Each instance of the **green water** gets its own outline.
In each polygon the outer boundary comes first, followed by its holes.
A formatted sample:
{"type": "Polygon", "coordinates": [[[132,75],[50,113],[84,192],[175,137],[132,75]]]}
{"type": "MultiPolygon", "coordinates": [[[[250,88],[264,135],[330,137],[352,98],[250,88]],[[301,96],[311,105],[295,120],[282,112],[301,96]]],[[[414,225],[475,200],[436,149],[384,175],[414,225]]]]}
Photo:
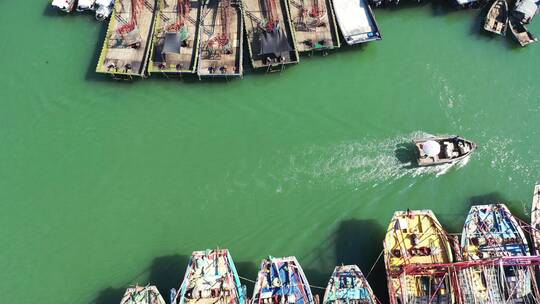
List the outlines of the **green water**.
{"type": "MultiPolygon", "coordinates": [[[[165,294],[180,281],[190,251],[220,246],[230,249],[242,275],[254,278],[260,259],[267,255],[297,255],[313,285],[324,285],[336,263],[358,263],[366,274],[382,249],[384,230],[395,209],[432,208],[449,231],[459,231],[471,203],[505,201],[518,216],[528,218],[533,184],[539,179],[540,109],[540,44],[519,50],[510,39],[494,39],[479,33],[479,10],[455,11],[430,4],[375,11],[385,39],[359,48],[347,48],[324,57],[314,56],[278,75],[248,74],[241,80],[226,82],[173,81],[150,79],[129,84],[115,82],[93,73],[105,28],[90,16],[60,16],[47,8],[46,1],[1,1],[0,83],[2,90],[0,106],[0,223],[0,291],[3,303],[118,303],[124,287],[134,283],[155,282],[165,294]],[[395,150],[421,132],[459,134],[476,141],[480,148],[467,165],[437,172],[407,168],[408,158],[395,150]]],[[[369,278],[379,297],[387,296],[381,263],[369,278]]],[[[540,35],[539,20],[529,28],[540,35]]]]}

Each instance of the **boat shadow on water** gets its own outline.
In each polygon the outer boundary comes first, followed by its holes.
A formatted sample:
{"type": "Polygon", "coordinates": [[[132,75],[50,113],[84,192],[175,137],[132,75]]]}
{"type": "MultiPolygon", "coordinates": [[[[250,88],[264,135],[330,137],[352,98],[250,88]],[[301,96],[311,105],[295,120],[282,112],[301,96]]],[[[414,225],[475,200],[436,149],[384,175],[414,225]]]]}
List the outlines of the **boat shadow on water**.
{"type": "Polygon", "coordinates": [[[396,145],[394,152],[395,156],[399,163],[403,165],[403,168],[408,169],[413,169],[419,167],[416,161],[416,149],[414,143],[410,142],[404,142],[396,145]]]}
{"type": "MultiPolygon", "coordinates": [[[[357,264],[367,276],[377,259],[382,249],[382,242],[385,232],[384,228],[377,222],[373,220],[367,220],[349,219],[341,222],[335,232],[330,238],[329,248],[321,248],[315,252],[334,250],[333,255],[336,259],[321,261],[329,271],[320,271],[321,267],[312,268],[318,266],[316,262],[312,267],[302,267],[311,286],[326,287],[330,276],[335,265],[348,264],[357,264]]],[[[150,266],[146,268],[122,285],[117,287],[107,287],[99,292],[89,304],[119,304],[127,287],[137,284],[142,285],[155,285],[164,299],[168,299],[171,288],[178,288],[185,274],[190,256],[178,254],[158,257],[153,260],[150,266]]],[[[377,297],[385,302],[387,297],[384,265],[381,258],[373,269],[368,279],[377,297]]],[[[235,265],[240,276],[252,280],[256,278],[259,271],[259,265],[251,261],[235,261],[235,265]]],[[[246,285],[248,298],[252,296],[254,284],[241,279],[242,284],[246,285]]],[[[313,294],[323,298],[324,289],[312,288],[313,294]]]]}
{"type": "MultiPolygon", "coordinates": [[[[382,241],[385,235],[385,229],[379,222],[369,219],[349,219],[341,222],[335,232],[333,238],[335,254],[335,265],[358,265],[366,277],[370,284],[375,295],[384,303],[388,303],[388,296],[386,286],[386,275],[383,261],[379,254],[383,251],[382,241]]],[[[324,277],[327,282],[329,274],[324,277]]]]}

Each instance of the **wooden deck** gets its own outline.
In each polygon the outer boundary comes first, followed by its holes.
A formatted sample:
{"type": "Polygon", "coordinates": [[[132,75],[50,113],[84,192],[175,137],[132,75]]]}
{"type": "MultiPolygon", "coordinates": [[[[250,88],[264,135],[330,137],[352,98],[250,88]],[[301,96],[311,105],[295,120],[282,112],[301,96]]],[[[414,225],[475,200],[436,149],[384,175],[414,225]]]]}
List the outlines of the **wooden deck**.
{"type": "Polygon", "coordinates": [[[226,0],[209,0],[208,4],[204,6],[201,21],[201,44],[199,58],[199,64],[197,72],[199,76],[242,76],[242,64],[243,20],[238,1],[237,3],[226,0]]]}
{"type": "Polygon", "coordinates": [[[288,0],[291,18],[297,46],[299,52],[316,51],[332,49],[340,47],[339,35],[337,31],[337,26],[332,6],[329,0],[288,0]]]}
{"type": "Polygon", "coordinates": [[[109,74],[120,77],[144,76],[149,53],[151,36],[154,22],[155,8],[156,0],[117,0],[111,18],[101,54],[97,65],[96,72],[109,74]],[[133,19],[132,8],[133,3],[138,7],[137,14],[133,19]],[[133,29],[128,29],[128,25],[135,21],[133,29]]]}
{"type": "Polygon", "coordinates": [[[197,64],[197,57],[199,45],[200,17],[202,4],[200,0],[193,0],[189,1],[189,12],[183,21],[178,12],[179,0],[159,0],[159,5],[153,37],[150,60],[148,70],[149,74],[158,72],[168,74],[195,73],[197,64]],[[178,34],[179,39],[182,40],[177,50],[165,50],[164,47],[166,35],[170,35],[178,34]]]}
{"type": "Polygon", "coordinates": [[[244,21],[249,53],[253,67],[257,69],[265,67],[269,69],[275,67],[282,67],[286,64],[298,63],[299,58],[294,36],[292,30],[288,8],[287,0],[242,0],[243,6],[244,21]],[[290,50],[279,54],[262,54],[262,47],[261,38],[269,32],[264,28],[268,21],[269,13],[268,8],[270,1],[273,1],[275,5],[275,17],[277,21],[277,31],[280,31],[290,47],[290,50]]]}

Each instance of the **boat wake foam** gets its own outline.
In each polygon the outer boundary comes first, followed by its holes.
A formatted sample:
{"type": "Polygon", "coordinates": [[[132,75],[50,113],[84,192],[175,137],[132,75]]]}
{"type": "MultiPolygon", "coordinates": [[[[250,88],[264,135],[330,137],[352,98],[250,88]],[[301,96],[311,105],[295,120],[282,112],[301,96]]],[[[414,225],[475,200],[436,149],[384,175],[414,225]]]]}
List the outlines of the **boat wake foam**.
{"type": "Polygon", "coordinates": [[[468,158],[456,163],[430,167],[417,167],[414,148],[410,141],[414,138],[431,135],[424,132],[419,131],[383,140],[363,140],[352,142],[341,143],[331,147],[323,147],[317,146],[311,147],[302,154],[291,156],[290,165],[291,175],[298,179],[308,179],[311,183],[320,182],[327,184],[342,184],[357,185],[361,183],[377,183],[408,176],[415,177],[430,174],[437,176],[443,175],[453,167],[461,168],[467,164],[468,158]]]}

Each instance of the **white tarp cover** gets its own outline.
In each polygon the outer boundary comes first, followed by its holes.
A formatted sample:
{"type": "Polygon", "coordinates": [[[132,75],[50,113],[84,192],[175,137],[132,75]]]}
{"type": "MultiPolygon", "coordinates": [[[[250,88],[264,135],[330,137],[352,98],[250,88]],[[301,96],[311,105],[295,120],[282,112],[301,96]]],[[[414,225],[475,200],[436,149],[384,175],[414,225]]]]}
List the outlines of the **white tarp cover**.
{"type": "Polygon", "coordinates": [[[79,9],[90,9],[94,3],[96,1],[94,0],[78,0],[77,5],[79,9]]]}
{"type": "Polygon", "coordinates": [[[456,2],[460,5],[465,5],[473,3],[478,2],[478,0],[456,0],[456,2]]]}
{"type": "Polygon", "coordinates": [[[52,3],[52,5],[61,9],[65,9],[69,8],[69,7],[74,0],[53,0],[52,3]]]}
{"type": "Polygon", "coordinates": [[[114,0],[97,0],[95,1],[96,5],[105,6],[110,6],[114,0]]]}
{"type": "Polygon", "coordinates": [[[441,147],[440,147],[439,143],[433,140],[428,140],[423,144],[422,149],[428,156],[432,157],[437,156],[440,152],[441,147]]]}
{"type": "Polygon", "coordinates": [[[333,2],[340,29],[341,29],[342,33],[345,38],[352,36],[365,35],[368,33],[375,32],[376,28],[372,23],[369,13],[368,4],[363,0],[334,0],[333,2]]]}
{"type": "Polygon", "coordinates": [[[520,2],[517,5],[515,10],[524,14],[524,17],[527,19],[534,17],[538,8],[537,3],[533,0],[524,0],[520,2]]]}

